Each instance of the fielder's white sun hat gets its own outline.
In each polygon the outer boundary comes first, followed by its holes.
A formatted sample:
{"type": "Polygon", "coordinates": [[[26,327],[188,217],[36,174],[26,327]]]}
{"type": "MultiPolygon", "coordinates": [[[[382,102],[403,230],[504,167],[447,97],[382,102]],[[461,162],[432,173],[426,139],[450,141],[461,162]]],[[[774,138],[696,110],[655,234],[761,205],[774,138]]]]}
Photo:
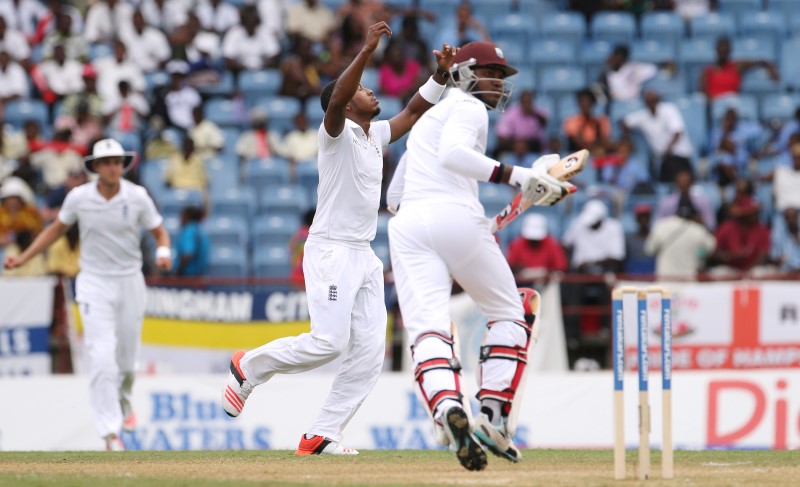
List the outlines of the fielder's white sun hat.
{"type": "Polygon", "coordinates": [[[83,161],[86,171],[92,174],[97,174],[93,169],[93,161],[108,157],[123,157],[124,173],[131,169],[136,153],[132,151],[125,151],[121,144],[114,139],[103,139],[95,143],[92,155],[85,157],[83,161]]]}

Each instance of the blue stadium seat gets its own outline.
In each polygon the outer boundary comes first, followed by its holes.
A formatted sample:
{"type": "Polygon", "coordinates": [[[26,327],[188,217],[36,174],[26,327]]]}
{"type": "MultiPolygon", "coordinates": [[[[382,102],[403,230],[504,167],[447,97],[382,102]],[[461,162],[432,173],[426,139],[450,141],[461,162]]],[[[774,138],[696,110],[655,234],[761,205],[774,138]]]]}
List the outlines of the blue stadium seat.
{"type": "Polygon", "coordinates": [[[784,42],[781,54],[779,68],[781,79],[781,83],[784,89],[793,90],[800,89],[800,65],[797,61],[800,57],[800,37],[796,37],[784,42]]]}
{"type": "Polygon", "coordinates": [[[238,246],[243,248],[247,246],[249,241],[249,231],[247,221],[244,217],[212,215],[204,222],[204,227],[211,243],[212,247],[229,246],[238,246]]]}
{"type": "Polygon", "coordinates": [[[290,260],[291,258],[287,245],[273,244],[274,245],[260,246],[254,250],[254,275],[260,277],[288,277],[292,269],[290,260]]]}
{"type": "Polygon", "coordinates": [[[248,273],[247,254],[244,248],[237,246],[224,246],[220,247],[212,247],[209,259],[208,275],[212,277],[246,277],[248,273]]]}
{"type": "Polygon", "coordinates": [[[702,194],[709,199],[715,212],[718,210],[721,204],[721,197],[720,188],[716,181],[706,181],[702,182],[697,182],[692,186],[691,191],[693,193],[697,192],[702,194]]]}
{"type": "Polygon", "coordinates": [[[278,244],[286,246],[291,238],[300,226],[300,222],[298,218],[281,214],[271,215],[267,214],[257,218],[253,229],[255,240],[255,249],[265,245],[278,244]]]}
{"type": "Polygon", "coordinates": [[[580,14],[573,12],[555,12],[542,15],[540,23],[540,29],[542,34],[542,38],[561,42],[570,43],[575,48],[581,40],[585,37],[587,29],[584,17],[580,14]]]}
{"type": "Polygon", "coordinates": [[[705,95],[697,93],[673,100],[680,110],[687,128],[687,132],[695,151],[695,156],[700,155],[702,150],[707,146],[707,139],[709,130],[707,124],[706,107],[707,101],[705,95]]]}
{"type": "Polygon", "coordinates": [[[259,71],[245,71],[241,73],[238,82],[240,90],[249,104],[255,102],[259,99],[265,96],[276,96],[282,83],[282,74],[280,70],[276,69],[268,69],[259,71]]]}
{"type": "Polygon", "coordinates": [[[778,42],[783,40],[787,33],[787,18],[777,12],[766,12],[750,13],[740,17],[739,29],[742,36],[759,38],[771,41],[773,46],[778,42]]]}
{"type": "Polygon", "coordinates": [[[550,40],[536,41],[530,47],[530,54],[529,61],[533,62],[538,70],[545,67],[564,66],[574,65],[577,59],[574,48],[571,44],[550,40]]]}
{"type": "Polygon", "coordinates": [[[632,42],[636,34],[636,20],[632,13],[625,12],[601,12],[594,15],[591,22],[591,33],[593,39],[607,40],[616,44],[628,44],[632,42]]]}
{"type": "Polygon", "coordinates": [[[800,106],[800,95],[794,94],[775,93],[762,97],[760,111],[762,121],[767,122],[774,119],[780,120],[784,122],[794,117],[795,112],[800,106]]]}
{"type": "Polygon", "coordinates": [[[613,49],[613,44],[604,40],[586,41],[579,49],[579,56],[580,62],[583,66],[586,72],[588,81],[592,82],[596,81],[605,64],[606,60],[613,49]]]}
{"type": "Polygon", "coordinates": [[[295,182],[299,185],[305,188],[309,195],[316,192],[319,181],[319,173],[316,161],[309,161],[296,164],[295,182]]]}
{"type": "Polygon", "coordinates": [[[309,121],[309,127],[318,127],[321,125],[324,115],[320,102],[317,100],[311,99],[306,103],[305,108],[305,113],[309,121]]]}
{"type": "Polygon", "coordinates": [[[731,13],[735,15],[745,14],[753,14],[760,11],[762,6],[761,4],[761,0],[718,0],[719,6],[719,11],[722,12],[731,13]]]}
{"type": "Polygon", "coordinates": [[[200,191],[176,189],[162,192],[156,199],[162,214],[170,214],[179,215],[184,208],[190,206],[203,207],[203,195],[200,191]]]}
{"type": "Polygon", "coordinates": [[[145,73],[145,90],[149,93],[155,89],[160,87],[165,86],[169,83],[170,79],[170,75],[165,71],[156,71],[154,72],[145,73]]]}
{"type": "Polygon", "coordinates": [[[644,105],[641,99],[637,98],[638,99],[624,100],[612,100],[609,115],[612,125],[617,125],[619,121],[629,114],[644,107],[644,105]]]}
{"type": "Polygon", "coordinates": [[[706,15],[695,17],[690,20],[690,29],[692,38],[698,39],[699,38],[709,39],[713,42],[721,36],[725,36],[734,37],[736,32],[735,22],[733,14],[713,12],[706,15]]]}
{"type": "Polygon", "coordinates": [[[540,18],[546,14],[555,12],[559,9],[557,3],[550,0],[519,0],[519,9],[522,14],[528,18],[534,18],[532,19],[540,18]]]}
{"type": "Polygon", "coordinates": [[[232,94],[235,90],[233,75],[230,71],[223,71],[217,83],[210,85],[205,85],[198,87],[198,91],[205,96],[221,96],[225,97],[232,94]]]}
{"type": "Polygon", "coordinates": [[[518,73],[510,79],[514,83],[516,92],[526,89],[535,90],[537,86],[536,81],[535,69],[529,66],[518,67],[518,73]]]}
{"type": "Polygon", "coordinates": [[[671,43],[676,48],[681,39],[685,36],[685,24],[682,18],[678,15],[672,12],[648,12],[643,15],[641,22],[641,31],[642,39],[671,43]]]}
{"type": "Polygon", "coordinates": [[[492,19],[489,28],[493,40],[511,43],[517,43],[521,45],[526,45],[534,40],[537,36],[537,27],[530,17],[525,17],[518,13],[511,13],[501,14],[497,13],[483,18],[492,19]]]}
{"type": "Polygon", "coordinates": [[[257,190],[273,185],[288,184],[290,179],[290,169],[289,162],[283,159],[274,157],[265,159],[255,159],[247,162],[246,171],[246,177],[245,181],[247,185],[252,187],[257,190]]]}
{"type": "Polygon", "coordinates": [[[456,8],[460,0],[426,0],[422,6],[426,10],[428,10],[437,15],[437,24],[442,25],[443,22],[451,22],[455,15],[456,8]]]}
{"type": "Polygon", "coordinates": [[[507,0],[472,0],[473,12],[477,18],[484,19],[490,19],[496,16],[504,15],[510,13],[512,3],[507,0]]]}
{"type": "Polygon", "coordinates": [[[135,151],[141,158],[142,151],[141,140],[138,132],[123,132],[110,130],[105,134],[109,137],[116,139],[123,147],[127,151],[135,151]]]}
{"type": "Polygon", "coordinates": [[[160,193],[165,187],[165,183],[164,176],[167,160],[163,159],[156,160],[150,160],[142,161],[138,168],[141,183],[152,193],[160,193]]]}
{"type": "Polygon", "coordinates": [[[688,39],[681,42],[679,53],[679,58],[681,65],[679,69],[684,72],[688,83],[688,87],[689,91],[694,91],[698,89],[699,82],[699,78],[706,65],[713,63],[716,59],[716,55],[715,40],[706,38],[688,39]]]}
{"type": "Polygon", "coordinates": [[[514,192],[509,186],[503,185],[497,185],[486,183],[479,183],[479,199],[484,207],[487,216],[491,217],[495,215],[511,202],[514,196],[514,192]]]}
{"type": "Polygon", "coordinates": [[[767,60],[773,62],[777,60],[776,52],[773,43],[768,40],[760,38],[738,38],[733,40],[731,56],[732,60],[767,60]]]}
{"type": "Polygon", "coordinates": [[[238,101],[227,99],[213,99],[206,102],[205,107],[205,114],[208,119],[221,127],[241,127],[247,122],[246,107],[241,105],[238,101]]]}
{"type": "Polygon", "coordinates": [[[587,83],[586,76],[584,71],[575,67],[557,67],[553,68],[546,68],[540,71],[539,86],[540,91],[547,94],[554,95],[569,93],[573,93],[586,87],[587,83]]]}
{"type": "Polygon", "coordinates": [[[48,120],[48,110],[47,106],[44,102],[37,100],[18,99],[7,102],[5,106],[5,122],[13,125],[18,128],[21,128],[27,120],[33,120],[39,124],[39,128],[43,130],[49,125],[48,120]]]}
{"type": "Polygon", "coordinates": [[[283,131],[292,129],[294,127],[293,118],[302,108],[300,101],[296,98],[279,96],[277,97],[267,97],[260,100],[257,104],[265,109],[269,115],[271,127],[277,130],[283,131]]]}
{"type": "Polygon", "coordinates": [[[89,60],[93,62],[100,59],[113,56],[113,50],[110,44],[102,43],[93,43],[89,45],[89,60]]]}
{"type": "Polygon", "coordinates": [[[391,218],[391,214],[384,212],[380,212],[378,216],[376,228],[376,236],[373,242],[373,247],[376,243],[379,244],[383,244],[388,245],[388,225],[391,218]]]}
{"type": "Polygon", "coordinates": [[[223,136],[224,144],[221,152],[225,155],[233,157],[237,156],[235,148],[238,140],[243,130],[235,127],[228,127],[226,128],[221,128],[223,136]]]}
{"type": "Polygon", "coordinates": [[[210,195],[212,200],[219,194],[222,194],[239,186],[239,169],[237,160],[229,156],[220,156],[206,160],[205,165],[208,178],[210,195]]]}
{"type": "Polygon", "coordinates": [[[381,112],[378,119],[387,120],[399,114],[404,108],[402,101],[399,98],[387,96],[380,96],[379,100],[381,112]]]}
{"type": "Polygon", "coordinates": [[[655,77],[647,81],[644,85],[644,89],[652,89],[661,94],[664,99],[673,99],[686,94],[686,83],[685,74],[680,70],[673,76],[664,70],[660,70],[655,77]]]}
{"type": "Polygon", "coordinates": [[[741,92],[747,94],[754,94],[758,95],[767,94],[771,94],[780,92],[780,81],[771,78],[766,68],[759,68],[757,69],[751,69],[744,73],[741,88],[741,92]]]}
{"type": "Polygon", "coordinates": [[[212,202],[212,214],[215,215],[241,216],[249,218],[254,214],[256,207],[256,202],[254,193],[251,188],[243,187],[229,190],[221,194],[216,195],[212,202]]]}
{"type": "Polygon", "coordinates": [[[361,79],[361,83],[364,87],[372,90],[376,93],[380,92],[379,74],[377,68],[367,68],[363,71],[361,79]]]}
{"type": "Polygon", "coordinates": [[[739,94],[741,95],[728,95],[717,98],[712,102],[711,112],[712,124],[721,120],[728,108],[735,108],[740,118],[755,121],[759,121],[757,99],[751,95],[739,94]]]}
{"type": "Polygon", "coordinates": [[[310,207],[308,195],[304,189],[298,185],[290,185],[274,185],[260,189],[259,204],[259,214],[267,214],[300,215],[310,207]]]}
{"type": "Polygon", "coordinates": [[[775,12],[787,18],[791,15],[797,12],[797,4],[796,0],[769,0],[765,2],[767,6],[767,11],[775,12]]]}
{"type": "Polygon", "coordinates": [[[163,226],[170,236],[171,240],[175,242],[180,231],[181,224],[181,220],[180,216],[176,215],[165,215],[163,221],[163,226]]]}
{"type": "Polygon", "coordinates": [[[502,50],[507,62],[513,66],[519,66],[525,63],[526,59],[525,54],[526,48],[522,45],[505,41],[499,41],[494,43],[502,50]]]}
{"type": "Polygon", "coordinates": [[[631,60],[659,64],[676,59],[676,50],[673,44],[652,40],[638,42],[632,45],[631,52],[631,60]]]}
{"type": "Polygon", "coordinates": [[[788,17],[788,29],[792,36],[800,36],[800,12],[796,11],[788,17]]]}

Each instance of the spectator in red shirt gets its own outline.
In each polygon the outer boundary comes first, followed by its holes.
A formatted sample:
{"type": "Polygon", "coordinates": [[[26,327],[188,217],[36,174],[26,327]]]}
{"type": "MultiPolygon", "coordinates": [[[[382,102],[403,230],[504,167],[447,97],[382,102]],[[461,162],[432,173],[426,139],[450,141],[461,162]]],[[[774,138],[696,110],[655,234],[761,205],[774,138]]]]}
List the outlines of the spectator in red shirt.
{"type": "Polygon", "coordinates": [[[757,266],[764,264],[771,248],[771,239],[769,229],[759,221],[759,204],[752,198],[746,197],[740,199],[732,205],[731,210],[732,219],[725,221],[718,229],[716,234],[717,244],[715,260],[724,266],[714,271],[719,274],[724,274],[732,271],[747,272],[752,270],[757,266]]]}
{"type": "Polygon", "coordinates": [[[386,95],[400,98],[405,102],[414,94],[426,75],[418,61],[412,58],[408,58],[401,45],[397,44],[390,44],[386,50],[383,62],[378,69],[379,73],[379,80],[381,91],[386,95]]]}
{"type": "Polygon", "coordinates": [[[530,214],[525,217],[521,231],[521,235],[511,242],[508,252],[508,261],[517,281],[521,283],[528,282],[545,277],[548,273],[565,271],[567,267],[567,260],[565,252],[557,240],[548,235],[547,220],[542,214],[530,214]]]}
{"type": "Polygon", "coordinates": [[[739,93],[743,73],[749,69],[762,67],[768,70],[770,77],[774,80],[778,80],[779,76],[776,66],[771,62],[763,60],[742,60],[734,61],[730,60],[731,50],[731,45],[728,37],[720,37],[716,43],[717,59],[715,63],[706,67],[700,77],[700,88],[708,98],[712,100],[720,96],[739,93]]]}
{"type": "Polygon", "coordinates": [[[304,246],[309,234],[309,230],[314,218],[316,208],[312,208],[304,214],[302,223],[300,227],[291,238],[289,244],[289,248],[291,255],[291,261],[292,269],[290,273],[290,279],[297,289],[304,289],[304,277],[302,265],[304,252],[304,246]]]}

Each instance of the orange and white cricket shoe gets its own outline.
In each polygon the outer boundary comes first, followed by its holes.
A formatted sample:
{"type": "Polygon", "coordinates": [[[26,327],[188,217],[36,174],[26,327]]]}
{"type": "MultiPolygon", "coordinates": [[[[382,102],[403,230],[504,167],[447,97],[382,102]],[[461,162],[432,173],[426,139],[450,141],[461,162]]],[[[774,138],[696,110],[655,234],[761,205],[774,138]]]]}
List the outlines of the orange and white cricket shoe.
{"type": "Polygon", "coordinates": [[[127,432],[131,432],[135,431],[138,421],[137,414],[132,410],[129,415],[124,418],[123,422],[122,429],[127,432]]]}
{"type": "Polygon", "coordinates": [[[354,449],[345,447],[329,438],[321,436],[313,435],[309,436],[304,434],[301,438],[299,445],[294,455],[317,455],[322,454],[345,455],[359,455],[358,451],[354,449]]]}
{"type": "Polygon", "coordinates": [[[238,416],[243,410],[245,401],[252,391],[254,386],[247,381],[240,367],[240,361],[242,357],[246,352],[242,350],[234,353],[230,365],[230,370],[225,387],[223,389],[222,400],[222,404],[225,411],[229,416],[234,417],[238,416]]]}
{"type": "Polygon", "coordinates": [[[112,434],[108,434],[105,438],[106,445],[105,450],[110,452],[125,451],[125,446],[121,439],[118,435],[112,434]]]}

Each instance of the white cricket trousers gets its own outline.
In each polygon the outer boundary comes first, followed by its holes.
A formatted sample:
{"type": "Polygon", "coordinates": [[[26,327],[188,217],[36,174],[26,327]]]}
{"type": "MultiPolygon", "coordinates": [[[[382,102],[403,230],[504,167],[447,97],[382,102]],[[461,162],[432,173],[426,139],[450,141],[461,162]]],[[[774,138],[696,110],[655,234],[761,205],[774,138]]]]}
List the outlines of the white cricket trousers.
{"type": "Polygon", "coordinates": [[[88,353],[90,377],[90,399],[96,429],[101,437],[120,433],[124,417],[132,411],[130,400],[137,359],[141,343],[141,334],[146,302],[146,288],[144,278],[141,272],[126,277],[109,277],[80,272],[76,279],[76,297],[84,330],[84,340],[88,353]]]}
{"type": "MultiPolygon", "coordinates": [[[[514,346],[521,346],[527,343],[526,330],[513,322],[524,321],[524,312],[512,271],[489,229],[487,218],[468,206],[451,203],[403,206],[397,216],[390,220],[388,229],[393,273],[404,323],[410,344],[415,344],[419,335],[431,331],[451,336],[450,300],[453,278],[467,292],[490,322],[496,322],[485,336],[484,344],[514,346]]],[[[482,364],[480,388],[503,390],[511,384],[517,363],[509,360],[492,360],[482,364]]],[[[452,352],[444,342],[435,338],[424,338],[416,347],[413,353],[415,365],[433,358],[451,358],[452,352]]],[[[456,385],[452,371],[439,369],[427,372],[421,384],[427,397],[432,397],[440,390],[455,390],[456,385]]],[[[434,412],[436,418],[446,408],[434,412]]]]}
{"type": "Polygon", "coordinates": [[[335,378],[330,392],[315,421],[306,433],[330,438],[341,443],[344,429],[376,383],[384,362],[387,316],[384,299],[383,265],[369,246],[355,247],[329,241],[309,240],[304,247],[303,267],[310,317],[311,331],[297,336],[278,339],[246,353],[239,363],[247,380],[255,385],[266,382],[274,375],[300,373],[323,365],[345,353],[345,358],[335,378]]]}

